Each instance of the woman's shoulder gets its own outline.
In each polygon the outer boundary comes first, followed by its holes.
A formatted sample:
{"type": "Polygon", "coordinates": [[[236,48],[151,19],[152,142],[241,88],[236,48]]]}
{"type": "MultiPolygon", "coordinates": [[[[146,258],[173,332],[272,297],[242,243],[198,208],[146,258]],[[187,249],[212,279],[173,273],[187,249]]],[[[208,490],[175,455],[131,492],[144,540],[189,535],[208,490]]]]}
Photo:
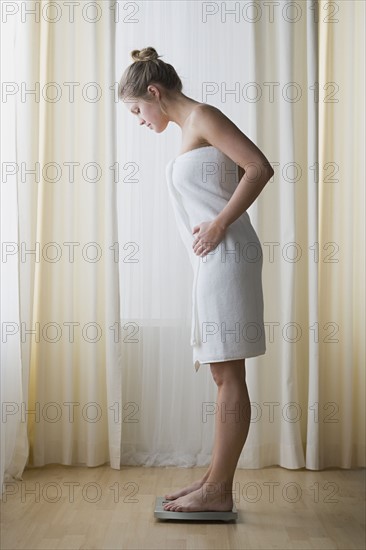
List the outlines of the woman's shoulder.
{"type": "Polygon", "coordinates": [[[191,114],[190,119],[190,132],[192,136],[195,136],[196,141],[200,142],[201,145],[211,145],[210,141],[207,137],[203,135],[205,129],[206,129],[211,125],[215,125],[222,123],[227,117],[216,107],[209,104],[201,103],[196,105],[191,114]]]}
{"type": "Polygon", "coordinates": [[[209,104],[201,103],[195,107],[195,111],[192,120],[191,128],[193,133],[201,138],[201,140],[220,148],[222,138],[224,138],[223,131],[233,132],[235,125],[219,108],[209,104]]]}
{"type": "Polygon", "coordinates": [[[211,117],[219,116],[223,116],[223,113],[216,107],[212,105],[204,103],[198,103],[200,104],[196,105],[192,113],[193,117],[197,119],[201,117],[208,117],[213,116],[211,117]]]}
{"type": "Polygon", "coordinates": [[[209,124],[219,124],[225,122],[230,122],[227,116],[218,108],[210,104],[200,103],[194,109],[192,113],[192,124],[198,131],[202,125],[206,126],[209,124]]]}

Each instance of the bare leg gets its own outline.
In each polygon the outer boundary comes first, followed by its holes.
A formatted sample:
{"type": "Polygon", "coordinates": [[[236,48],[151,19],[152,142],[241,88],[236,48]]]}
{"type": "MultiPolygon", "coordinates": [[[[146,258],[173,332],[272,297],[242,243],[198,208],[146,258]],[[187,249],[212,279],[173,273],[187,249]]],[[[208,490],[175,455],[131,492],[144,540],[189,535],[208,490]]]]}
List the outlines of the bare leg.
{"type": "MultiPolygon", "coordinates": [[[[175,492],[165,494],[164,498],[167,500],[174,500],[189,493],[201,488],[208,478],[211,472],[214,459],[217,442],[217,434],[215,431],[215,441],[210,464],[207,470],[203,476],[199,479],[195,481],[191,484],[175,492]]],[[[217,391],[220,392],[220,386],[217,391]]]]}
{"type": "MultiPolygon", "coordinates": [[[[178,498],[196,490],[202,487],[209,477],[212,470],[214,459],[216,453],[218,430],[218,415],[216,415],[215,424],[215,437],[211,460],[210,464],[207,470],[203,476],[199,479],[195,481],[191,484],[175,492],[165,494],[164,498],[167,500],[174,500],[178,498]]],[[[239,361],[244,363],[244,368],[241,370],[244,382],[245,382],[245,359],[239,361]]],[[[218,384],[218,395],[217,404],[220,400],[220,395],[222,384],[218,384]]],[[[225,365],[225,361],[221,363],[214,363],[211,365],[223,366],[225,365]]],[[[212,373],[214,377],[214,371],[211,367],[212,373]]]]}
{"type": "Polygon", "coordinates": [[[231,510],[233,505],[232,492],[232,485],[237,464],[249,430],[250,422],[250,403],[245,378],[245,359],[211,364],[211,371],[218,388],[218,409],[215,425],[215,447],[210,467],[203,478],[200,487],[164,505],[164,509],[175,511],[224,510],[231,510]]]}

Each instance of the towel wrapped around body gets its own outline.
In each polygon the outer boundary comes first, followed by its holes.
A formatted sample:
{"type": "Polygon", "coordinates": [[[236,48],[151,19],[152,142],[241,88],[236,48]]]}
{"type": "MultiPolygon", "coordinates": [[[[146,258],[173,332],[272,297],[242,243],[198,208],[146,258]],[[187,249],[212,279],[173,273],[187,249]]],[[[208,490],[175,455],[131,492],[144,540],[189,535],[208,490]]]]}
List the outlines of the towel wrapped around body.
{"type": "Polygon", "coordinates": [[[234,161],[214,146],[205,146],[188,151],[169,161],[166,167],[166,177],[170,196],[179,232],[189,256],[193,270],[191,345],[193,349],[193,360],[194,366],[197,372],[201,364],[205,364],[252,357],[264,354],[266,350],[264,322],[263,318],[264,308],[262,285],[262,272],[263,256],[260,241],[251,223],[249,215],[246,211],[228,227],[223,240],[211,251],[202,257],[195,254],[192,246],[197,234],[193,235],[193,227],[200,223],[215,219],[229,201],[238,184],[237,166],[234,161]]]}

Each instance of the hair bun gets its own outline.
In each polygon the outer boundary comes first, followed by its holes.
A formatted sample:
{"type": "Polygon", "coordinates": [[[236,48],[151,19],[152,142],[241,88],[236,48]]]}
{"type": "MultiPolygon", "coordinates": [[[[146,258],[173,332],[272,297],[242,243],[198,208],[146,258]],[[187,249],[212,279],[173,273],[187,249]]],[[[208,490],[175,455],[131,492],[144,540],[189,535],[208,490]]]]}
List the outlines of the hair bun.
{"type": "Polygon", "coordinates": [[[159,56],[156,50],[152,47],[146,47],[148,48],[144,48],[141,50],[134,50],[131,52],[131,56],[134,62],[135,61],[153,61],[158,60],[159,56]]]}

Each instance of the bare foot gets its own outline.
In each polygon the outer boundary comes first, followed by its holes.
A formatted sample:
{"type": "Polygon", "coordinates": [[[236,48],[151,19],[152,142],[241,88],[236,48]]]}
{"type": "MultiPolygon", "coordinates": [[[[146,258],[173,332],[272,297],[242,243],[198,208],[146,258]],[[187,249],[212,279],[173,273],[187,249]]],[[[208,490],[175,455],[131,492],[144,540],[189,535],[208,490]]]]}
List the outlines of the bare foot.
{"type": "Polygon", "coordinates": [[[188,494],[196,490],[200,489],[208,477],[210,472],[208,471],[203,478],[194,482],[190,485],[184,488],[173,493],[169,493],[163,496],[167,500],[174,500],[180,497],[188,494]]]}
{"type": "Polygon", "coordinates": [[[219,489],[220,484],[214,483],[206,483],[202,487],[173,501],[163,505],[164,510],[179,512],[214,511],[231,511],[233,507],[233,503],[232,492],[227,491],[225,492],[219,489]]]}

